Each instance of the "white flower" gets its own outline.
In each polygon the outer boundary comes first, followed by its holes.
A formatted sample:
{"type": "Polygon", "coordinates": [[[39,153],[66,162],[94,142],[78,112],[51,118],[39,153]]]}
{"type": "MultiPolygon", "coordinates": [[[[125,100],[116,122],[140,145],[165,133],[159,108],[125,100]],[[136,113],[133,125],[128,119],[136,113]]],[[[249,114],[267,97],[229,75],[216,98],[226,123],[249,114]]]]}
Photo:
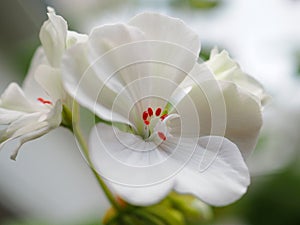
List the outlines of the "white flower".
{"type": "Polygon", "coordinates": [[[1,96],[0,101],[0,123],[1,127],[0,136],[0,149],[8,142],[17,138],[19,141],[11,157],[11,158],[15,160],[21,146],[26,142],[37,138],[47,133],[54,128],[58,127],[61,121],[61,113],[62,109],[61,102],[57,101],[55,104],[48,100],[41,98],[41,97],[34,100],[28,98],[20,87],[15,83],[11,83],[1,96]]]}
{"type": "Polygon", "coordinates": [[[233,82],[242,88],[246,90],[256,97],[260,101],[262,105],[266,104],[270,98],[265,92],[264,88],[259,82],[249,75],[242,71],[239,65],[232,59],[230,57],[227,51],[223,50],[223,51],[219,53],[217,47],[211,50],[210,59],[206,63],[207,65],[215,75],[217,80],[222,80],[229,81],[233,82]]]}
{"type": "Polygon", "coordinates": [[[89,143],[91,159],[97,172],[107,179],[107,183],[122,197],[133,204],[146,205],[158,202],[173,189],[181,193],[191,193],[208,203],[214,205],[226,205],[240,198],[245,192],[249,183],[249,174],[242,155],[248,155],[254,147],[261,124],[261,114],[260,105],[252,95],[230,82],[217,82],[214,76],[205,64],[196,64],[200,48],[198,36],[180,20],[153,13],[145,13],[136,16],[127,24],[106,25],[95,28],[91,33],[87,42],[75,45],[69,49],[63,58],[63,77],[65,88],[72,97],[103,119],[112,122],[113,126],[98,123],[92,130],[89,143]],[[183,80],[191,79],[194,85],[189,85],[183,80]]]}
{"type": "Polygon", "coordinates": [[[15,159],[22,144],[26,142],[39,137],[47,133],[61,124],[62,118],[62,105],[70,106],[72,102],[71,98],[67,95],[63,87],[61,77],[61,71],[60,67],[62,55],[67,48],[78,42],[86,41],[87,36],[73,32],[68,30],[66,21],[60,16],[56,15],[53,9],[48,7],[48,15],[49,19],[42,25],[40,33],[40,38],[42,46],[38,48],[32,60],[29,71],[25,79],[22,90],[17,84],[13,83],[6,89],[1,98],[0,107],[0,121],[1,129],[0,138],[1,148],[8,142],[19,137],[19,142],[11,158],[15,159]]]}

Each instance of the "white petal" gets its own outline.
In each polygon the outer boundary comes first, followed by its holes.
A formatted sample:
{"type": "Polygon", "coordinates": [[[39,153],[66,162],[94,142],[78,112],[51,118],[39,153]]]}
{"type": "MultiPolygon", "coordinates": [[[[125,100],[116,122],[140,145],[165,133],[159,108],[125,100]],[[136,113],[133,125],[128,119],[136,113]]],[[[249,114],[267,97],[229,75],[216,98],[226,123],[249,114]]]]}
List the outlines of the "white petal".
{"type": "Polygon", "coordinates": [[[35,73],[38,66],[43,65],[49,65],[47,58],[44,51],[42,47],[39,47],[34,54],[33,58],[32,58],[30,66],[27,74],[23,83],[22,87],[26,96],[35,101],[38,97],[44,98],[45,99],[49,98],[41,86],[36,82],[35,77],[35,73]]]}
{"type": "Polygon", "coordinates": [[[165,141],[158,143],[145,141],[140,137],[133,134],[123,132],[110,126],[103,124],[97,124],[91,133],[89,143],[90,156],[94,167],[99,174],[112,186],[115,191],[128,201],[134,204],[143,205],[147,205],[155,203],[164,198],[173,186],[175,177],[188,161],[193,154],[194,149],[198,142],[198,138],[194,139],[177,138],[169,136],[165,141]]]}
{"type": "MultiPolygon", "coordinates": [[[[20,149],[21,148],[23,144],[27,142],[38,138],[48,133],[51,129],[48,127],[46,127],[39,130],[36,130],[33,132],[23,136],[19,141],[10,158],[13,160],[16,160],[18,154],[20,149]]],[[[3,146],[0,146],[0,150],[2,147],[3,146]]]]}
{"type": "MultiPolygon", "coordinates": [[[[262,123],[262,115],[260,102],[248,92],[238,87],[231,82],[219,81],[220,85],[216,85],[212,80],[207,82],[203,82],[200,89],[197,85],[190,91],[189,95],[193,100],[199,116],[200,126],[200,135],[211,135],[224,136],[236,144],[239,148],[243,156],[247,158],[251,153],[254,150],[262,123]]],[[[181,104],[185,104],[185,100],[179,103],[181,104]]]]}
{"type": "Polygon", "coordinates": [[[59,126],[61,122],[62,118],[62,102],[63,101],[60,100],[56,101],[54,107],[52,108],[51,109],[47,115],[47,120],[51,128],[55,128],[59,126]]]}
{"type": "Polygon", "coordinates": [[[31,117],[29,118],[19,119],[5,130],[1,134],[0,138],[1,142],[0,146],[0,150],[9,142],[15,139],[19,138],[21,139],[15,149],[13,154],[14,156],[13,158],[14,160],[22,144],[26,142],[41,136],[45,134],[44,130],[50,130],[50,127],[47,126],[47,122],[43,121],[41,122],[37,122],[37,119],[39,119],[40,115],[27,115],[31,117]],[[32,137],[34,138],[29,138],[32,137]]]}
{"type": "MultiPolygon", "coordinates": [[[[95,56],[102,56],[107,52],[122,45],[139,41],[145,40],[144,34],[138,29],[134,27],[123,24],[114,24],[112,25],[105,25],[98,27],[94,28],[89,36],[88,43],[89,51],[95,56]]],[[[138,53],[141,54],[143,53],[138,53]]]]}
{"type": "Polygon", "coordinates": [[[109,186],[119,195],[127,202],[134,205],[143,206],[147,206],[158,203],[160,201],[165,198],[172,189],[174,184],[174,180],[172,179],[152,186],[138,187],[132,188],[134,187],[129,187],[115,184],[113,183],[109,183],[109,186]]]}
{"type": "Polygon", "coordinates": [[[0,151],[5,145],[5,144],[15,139],[19,139],[14,151],[12,155],[11,154],[11,159],[15,160],[19,151],[21,147],[24,143],[29,141],[40,137],[44,135],[53,129],[59,126],[61,122],[61,118],[62,106],[60,101],[57,101],[55,105],[51,109],[48,113],[37,112],[24,114],[11,123],[7,128],[1,131],[0,136],[1,143],[0,146],[0,151]]]}
{"type": "Polygon", "coordinates": [[[55,14],[54,10],[50,10],[48,13],[48,20],[44,22],[44,23],[41,28],[39,36],[40,36],[40,40],[45,51],[45,53],[49,62],[51,66],[55,67],[59,67],[60,65],[62,54],[64,53],[66,46],[67,28],[68,30],[67,23],[62,17],[55,14]]]}
{"type": "Polygon", "coordinates": [[[136,27],[143,31],[146,39],[152,41],[151,45],[151,51],[149,51],[149,55],[157,62],[152,64],[151,63],[150,74],[155,76],[159,76],[167,80],[163,82],[159,81],[154,86],[158,87],[153,89],[153,92],[157,92],[159,96],[165,97],[166,96],[170,96],[174,90],[170,86],[166,81],[171,81],[178,86],[192,69],[198,58],[200,47],[200,41],[198,35],[181,20],[156,13],[142,13],[130,20],[128,24],[136,27]],[[164,93],[159,90],[165,90],[164,93]]]}
{"type": "Polygon", "coordinates": [[[0,107],[0,124],[2,125],[6,125],[16,120],[22,116],[23,116],[27,113],[13,110],[10,110],[3,108],[0,107]]]}
{"type": "Polygon", "coordinates": [[[19,86],[19,85],[15,83],[11,83],[4,92],[1,96],[0,107],[3,108],[11,110],[26,112],[31,113],[29,112],[34,112],[38,109],[40,109],[37,104],[33,104],[25,95],[23,91],[19,86]]]}
{"type": "Polygon", "coordinates": [[[132,47],[128,44],[144,40],[144,36],[142,32],[136,28],[128,26],[124,24],[115,24],[113,25],[105,25],[94,29],[90,35],[87,43],[88,55],[90,63],[98,78],[108,87],[117,93],[119,92],[129,83],[144,76],[148,72],[147,67],[142,65],[140,70],[133,64],[136,63],[136,59],[143,59],[144,52],[141,49],[132,47]]]}
{"type": "Polygon", "coordinates": [[[264,88],[262,84],[257,81],[256,79],[249,75],[245,73],[243,73],[239,75],[238,76],[239,72],[238,70],[236,73],[232,74],[233,75],[229,77],[229,75],[226,80],[231,81],[247,91],[255,97],[260,101],[262,106],[264,106],[271,101],[271,96],[266,93],[264,88]]]}
{"type": "Polygon", "coordinates": [[[88,40],[88,36],[87,35],[78,33],[74,31],[67,31],[67,41],[66,45],[68,45],[65,47],[69,48],[77,43],[87,42],[86,41],[88,40]]]}
{"type": "Polygon", "coordinates": [[[47,126],[49,124],[45,121],[40,119],[43,118],[43,115],[44,114],[36,112],[38,113],[34,113],[28,114],[22,117],[10,124],[6,130],[6,135],[8,135],[12,138],[16,138],[28,133],[30,133],[36,130],[38,130],[47,126]]]}
{"type": "MultiPolygon", "coordinates": [[[[59,99],[64,99],[65,95],[61,79],[61,73],[60,69],[54,68],[47,65],[41,65],[36,69],[35,74],[35,79],[38,83],[44,90],[52,101],[56,101],[59,99]]],[[[41,96],[36,96],[39,97],[41,96]]]]}
{"type": "MultiPolygon", "coordinates": [[[[146,39],[151,40],[166,41],[164,42],[174,43],[182,47],[190,50],[195,56],[199,56],[200,46],[200,40],[198,35],[181,20],[176,18],[169,17],[161,14],[155,13],[143,13],[136,16],[130,20],[128,24],[134,26],[138,28],[145,33],[146,39]]],[[[171,57],[178,57],[178,55],[171,55],[171,57]]]]}
{"type": "Polygon", "coordinates": [[[230,204],[240,198],[246,191],[250,181],[248,170],[238,149],[235,145],[225,138],[221,137],[212,136],[208,137],[203,137],[199,139],[198,147],[190,161],[176,177],[177,182],[175,186],[175,190],[181,193],[189,193],[196,196],[205,202],[212,205],[219,206],[230,204]]]}
{"type": "MultiPolygon", "coordinates": [[[[103,84],[117,94],[117,100],[114,96],[110,98],[105,102],[114,101],[115,111],[127,118],[132,108],[137,109],[136,113],[139,118],[143,111],[150,106],[154,107],[164,107],[170,96],[193,66],[197,57],[190,51],[176,43],[163,42],[159,41],[145,41],[143,33],[139,29],[122,24],[107,25],[94,29],[87,43],[87,55],[91,67],[87,70],[94,71],[99,81],[95,83],[99,84],[97,93],[99,98],[104,98],[102,90],[103,84]]],[[[94,107],[95,97],[89,97],[92,101],[85,105],[90,108],[94,107]]],[[[75,58],[74,53],[67,56],[75,58]]],[[[96,112],[102,117],[100,110],[96,112]]],[[[78,61],[87,59],[79,58],[78,61]]],[[[79,77],[84,77],[81,73],[79,77]]],[[[109,109],[113,106],[105,107],[109,109]]],[[[64,66],[64,68],[71,69],[64,66]]]]}
{"type": "Polygon", "coordinates": [[[224,102],[222,90],[219,84],[216,80],[214,76],[204,64],[196,64],[185,80],[180,84],[180,88],[186,91],[187,94],[176,96],[177,92],[170,98],[174,100],[174,105],[176,110],[181,109],[181,117],[186,120],[186,126],[194,129],[190,132],[180,134],[188,137],[198,135],[197,137],[207,135],[211,135],[224,136],[226,128],[226,107],[224,102]],[[195,132],[196,128],[198,128],[199,132],[195,132]],[[189,120],[189,118],[193,118],[193,120],[189,120]]]}
{"type": "MultiPolygon", "coordinates": [[[[13,139],[38,130],[42,129],[46,127],[51,128],[55,128],[59,126],[61,121],[61,113],[62,109],[61,102],[57,101],[54,107],[53,107],[47,112],[39,112],[39,111],[31,113],[28,113],[22,116],[21,116],[10,124],[9,125],[5,130],[5,136],[13,139]]],[[[1,139],[3,138],[5,137],[1,137],[1,139]]]]}
{"type": "Polygon", "coordinates": [[[128,119],[121,115],[116,112],[112,112],[113,104],[117,94],[106,86],[104,85],[103,81],[98,78],[94,71],[90,66],[87,56],[86,49],[86,45],[82,43],[70,48],[66,53],[63,58],[62,65],[62,74],[63,84],[67,92],[74,98],[83,106],[86,107],[100,117],[105,120],[112,120],[118,122],[129,123],[128,119]]]}
{"type": "Polygon", "coordinates": [[[242,71],[239,65],[233,60],[229,56],[228,52],[224,50],[217,55],[214,49],[212,53],[210,58],[206,63],[208,67],[212,70],[216,77],[216,79],[230,81],[234,83],[248,91],[259,99],[263,103],[261,104],[266,104],[270,97],[266,94],[263,86],[256,80],[252,77],[242,71]]]}
{"type": "Polygon", "coordinates": [[[252,98],[254,97],[246,91],[230,83],[222,82],[222,87],[226,106],[227,118],[227,123],[225,137],[227,138],[236,144],[240,150],[244,158],[247,158],[252,152],[255,148],[258,138],[259,134],[262,124],[262,113],[260,105],[256,98],[252,98]]]}
{"type": "Polygon", "coordinates": [[[114,127],[103,124],[97,124],[90,134],[89,144],[90,150],[90,156],[94,166],[98,173],[111,182],[125,186],[132,187],[139,187],[152,186],[168,179],[174,172],[172,169],[174,165],[168,162],[171,151],[160,150],[154,142],[146,142],[140,137],[130,133],[123,132],[114,127]]]}

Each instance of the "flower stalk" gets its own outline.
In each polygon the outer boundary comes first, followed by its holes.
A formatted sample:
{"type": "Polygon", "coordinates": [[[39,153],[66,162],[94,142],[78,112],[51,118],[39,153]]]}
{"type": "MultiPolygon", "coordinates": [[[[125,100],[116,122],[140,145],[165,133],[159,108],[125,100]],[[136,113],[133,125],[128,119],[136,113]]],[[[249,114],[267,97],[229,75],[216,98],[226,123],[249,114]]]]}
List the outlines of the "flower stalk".
{"type": "Polygon", "coordinates": [[[65,121],[66,122],[61,125],[69,129],[74,135],[75,136],[78,143],[83,151],[85,157],[97,181],[104,193],[107,198],[116,211],[120,212],[121,208],[117,202],[114,196],[98,173],[96,172],[90,159],[89,153],[88,146],[80,128],[79,123],[80,119],[79,112],[79,107],[78,103],[74,101],[73,104],[73,109],[72,111],[67,107],[64,104],[63,109],[63,121],[65,121]]]}

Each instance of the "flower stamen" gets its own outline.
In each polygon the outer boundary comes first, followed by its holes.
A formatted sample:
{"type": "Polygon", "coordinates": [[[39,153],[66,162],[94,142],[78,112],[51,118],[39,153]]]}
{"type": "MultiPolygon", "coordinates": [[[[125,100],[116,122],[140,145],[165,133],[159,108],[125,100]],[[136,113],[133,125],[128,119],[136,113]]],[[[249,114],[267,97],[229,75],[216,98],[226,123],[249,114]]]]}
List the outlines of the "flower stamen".
{"type": "Polygon", "coordinates": [[[151,117],[153,114],[153,110],[150,106],[148,109],[148,115],[151,117]]]}
{"type": "Polygon", "coordinates": [[[144,111],[142,116],[144,121],[147,120],[148,116],[148,112],[146,111],[144,111]]]}
{"type": "Polygon", "coordinates": [[[160,119],[163,121],[168,115],[169,114],[165,114],[161,116],[160,119]]]}
{"type": "Polygon", "coordinates": [[[160,116],[162,109],[161,108],[157,108],[155,114],[157,117],[160,116]]]}
{"type": "Polygon", "coordinates": [[[52,105],[52,102],[48,100],[46,100],[40,97],[41,98],[37,98],[37,100],[44,104],[48,104],[52,105]]]}
{"type": "Polygon", "coordinates": [[[166,111],[164,111],[163,113],[162,108],[158,107],[155,111],[155,113],[153,109],[154,108],[149,107],[142,113],[142,117],[143,121],[146,126],[149,126],[153,118],[160,118],[162,122],[167,116],[168,118],[168,115],[166,111]]]}
{"type": "Polygon", "coordinates": [[[158,132],[158,135],[161,140],[165,141],[166,139],[166,137],[164,133],[160,132],[158,132]]]}

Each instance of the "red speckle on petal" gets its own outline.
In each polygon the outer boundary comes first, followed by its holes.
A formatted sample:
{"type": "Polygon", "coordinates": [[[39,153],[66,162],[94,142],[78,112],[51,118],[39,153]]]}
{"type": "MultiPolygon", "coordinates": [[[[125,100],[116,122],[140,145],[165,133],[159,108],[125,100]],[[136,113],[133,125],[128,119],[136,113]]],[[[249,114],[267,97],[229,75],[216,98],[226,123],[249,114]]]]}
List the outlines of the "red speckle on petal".
{"type": "Polygon", "coordinates": [[[52,102],[48,100],[44,100],[43,98],[37,98],[37,100],[44,104],[48,104],[52,105],[52,102]]]}
{"type": "Polygon", "coordinates": [[[148,109],[148,113],[150,117],[153,115],[153,109],[149,107],[148,109]]]}
{"type": "Polygon", "coordinates": [[[162,109],[161,108],[157,108],[155,114],[156,116],[160,116],[162,109]]]}
{"type": "Polygon", "coordinates": [[[150,123],[150,121],[146,120],[144,120],[144,123],[147,125],[151,124],[150,123]]]}
{"type": "Polygon", "coordinates": [[[164,142],[166,139],[166,137],[164,133],[160,132],[158,132],[158,134],[159,138],[163,140],[164,142]]]}

